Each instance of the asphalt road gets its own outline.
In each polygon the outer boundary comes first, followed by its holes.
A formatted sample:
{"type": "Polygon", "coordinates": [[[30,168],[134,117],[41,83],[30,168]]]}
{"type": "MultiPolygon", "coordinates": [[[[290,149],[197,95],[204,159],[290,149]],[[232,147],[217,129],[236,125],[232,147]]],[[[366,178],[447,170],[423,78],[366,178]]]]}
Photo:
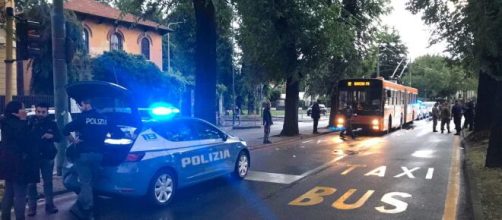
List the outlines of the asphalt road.
{"type": "MultiPolygon", "coordinates": [[[[407,130],[399,130],[381,137],[360,137],[356,140],[342,141],[335,133],[302,140],[271,145],[251,152],[251,172],[245,181],[238,181],[225,177],[202,183],[179,191],[174,202],[167,208],[154,208],[137,199],[100,197],[96,203],[98,219],[243,219],[444,219],[454,219],[456,214],[459,179],[459,137],[451,135],[430,132],[430,122],[415,122],[415,127],[407,130]]],[[[58,215],[46,216],[41,203],[39,207],[39,214],[31,219],[72,219],[69,209],[76,197],[71,193],[56,198],[56,204],[60,209],[58,215]]]]}

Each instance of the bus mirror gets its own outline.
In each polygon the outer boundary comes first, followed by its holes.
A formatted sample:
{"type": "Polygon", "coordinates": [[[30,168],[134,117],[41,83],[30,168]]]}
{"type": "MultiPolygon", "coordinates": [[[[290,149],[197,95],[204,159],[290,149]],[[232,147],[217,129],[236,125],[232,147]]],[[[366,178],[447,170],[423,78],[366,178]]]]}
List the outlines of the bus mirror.
{"type": "Polygon", "coordinates": [[[387,90],[387,97],[390,98],[392,97],[392,94],[390,90],[387,90]]]}

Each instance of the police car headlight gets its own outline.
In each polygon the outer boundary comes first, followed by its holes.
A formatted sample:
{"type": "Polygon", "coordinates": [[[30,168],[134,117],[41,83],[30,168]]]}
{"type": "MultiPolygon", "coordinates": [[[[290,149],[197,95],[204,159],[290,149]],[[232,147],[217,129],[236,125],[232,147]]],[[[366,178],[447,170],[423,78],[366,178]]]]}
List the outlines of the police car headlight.
{"type": "Polygon", "coordinates": [[[129,145],[133,143],[133,141],[129,139],[121,138],[123,139],[105,139],[105,144],[114,145],[129,145]]]}

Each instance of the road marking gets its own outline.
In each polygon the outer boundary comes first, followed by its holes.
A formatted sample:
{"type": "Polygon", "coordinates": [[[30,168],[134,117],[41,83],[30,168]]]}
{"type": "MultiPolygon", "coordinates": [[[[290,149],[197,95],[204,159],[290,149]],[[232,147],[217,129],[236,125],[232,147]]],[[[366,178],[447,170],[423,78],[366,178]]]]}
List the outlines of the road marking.
{"type": "Polygon", "coordinates": [[[432,179],[434,171],[434,168],[429,168],[427,174],[426,175],[426,179],[432,179]]]}
{"type": "Polygon", "coordinates": [[[309,140],[301,142],[305,144],[306,143],[308,143],[314,141],[312,140],[309,140]]]}
{"type": "Polygon", "coordinates": [[[344,158],[346,156],[344,155],[337,157],[331,161],[328,162],[314,169],[308,171],[300,175],[283,174],[279,173],[275,173],[256,171],[249,171],[245,179],[251,181],[266,182],[284,184],[291,184],[300,180],[310,175],[318,172],[330,166],[334,163],[344,158]]]}
{"type": "Polygon", "coordinates": [[[456,137],[453,141],[453,149],[451,161],[452,164],[450,169],[447,194],[445,203],[445,207],[443,216],[442,220],[452,220],[456,219],[457,207],[459,197],[460,179],[460,139],[456,137]]]}
{"type": "Polygon", "coordinates": [[[275,183],[284,184],[290,184],[302,178],[302,176],[298,175],[293,175],[276,173],[272,173],[256,171],[249,171],[245,179],[248,180],[252,181],[265,182],[275,183]]]}

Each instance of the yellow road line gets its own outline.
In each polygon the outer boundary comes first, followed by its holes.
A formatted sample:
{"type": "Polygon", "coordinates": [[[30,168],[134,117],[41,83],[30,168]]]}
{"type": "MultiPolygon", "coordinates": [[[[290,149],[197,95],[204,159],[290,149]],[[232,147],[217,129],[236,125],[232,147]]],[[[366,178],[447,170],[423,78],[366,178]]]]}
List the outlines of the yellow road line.
{"type": "Polygon", "coordinates": [[[452,154],[448,185],[444,212],[443,216],[443,220],[455,220],[457,213],[457,206],[459,198],[460,182],[460,165],[461,167],[460,158],[460,138],[455,137],[453,141],[453,150],[452,154]]]}

